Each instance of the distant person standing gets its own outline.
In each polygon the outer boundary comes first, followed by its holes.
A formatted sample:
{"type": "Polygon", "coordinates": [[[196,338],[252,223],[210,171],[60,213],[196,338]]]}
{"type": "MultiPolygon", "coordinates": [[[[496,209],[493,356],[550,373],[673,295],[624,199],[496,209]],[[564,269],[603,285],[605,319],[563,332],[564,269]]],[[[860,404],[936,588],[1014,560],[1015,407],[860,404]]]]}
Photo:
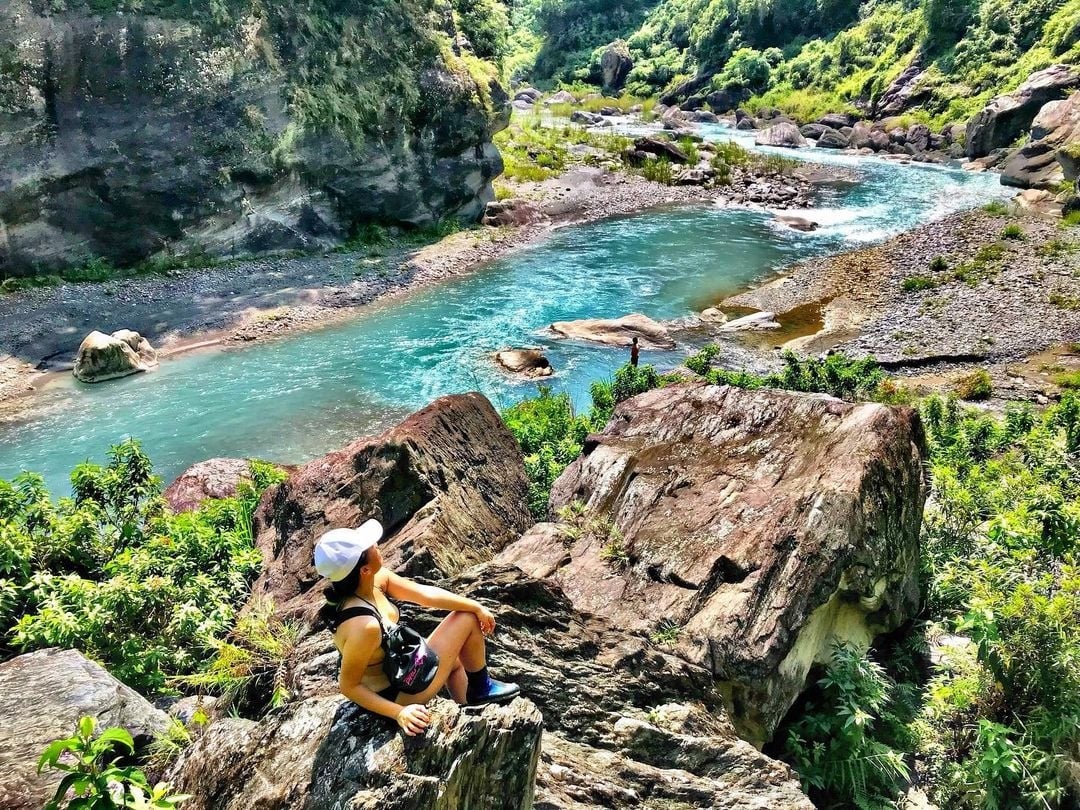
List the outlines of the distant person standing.
{"type": "Polygon", "coordinates": [[[638,366],[639,358],[639,352],[638,337],[634,336],[632,340],[630,358],[630,362],[631,366],[636,367],[638,366]]]}

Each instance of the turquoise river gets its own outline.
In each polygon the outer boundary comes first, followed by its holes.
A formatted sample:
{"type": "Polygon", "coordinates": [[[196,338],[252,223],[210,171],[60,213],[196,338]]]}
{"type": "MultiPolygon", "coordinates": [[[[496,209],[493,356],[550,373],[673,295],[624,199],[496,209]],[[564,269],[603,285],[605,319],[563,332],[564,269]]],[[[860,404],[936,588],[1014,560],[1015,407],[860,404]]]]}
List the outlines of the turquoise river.
{"type": "MultiPolygon", "coordinates": [[[[193,353],[165,362],[154,372],[90,387],[67,379],[38,393],[34,418],[0,426],[0,478],[10,478],[23,469],[39,471],[56,494],[66,493],[69,470],[83,460],[103,460],[108,446],[130,435],[139,438],[166,482],[192,463],[215,456],[259,457],[280,462],[300,462],[377,430],[442,394],[479,389],[501,408],[535,391],[535,385],[513,381],[493,368],[491,352],[511,344],[544,346],[558,374],[549,383],[557,390],[569,390],[577,403],[586,403],[589,381],[607,376],[626,359],[625,351],[554,339],[543,330],[552,321],[640,312],[659,320],[689,315],[793,262],[879,240],[945,214],[1006,196],[996,176],[812,150],[799,150],[797,156],[855,170],[859,183],[825,188],[810,216],[823,226],[811,234],[775,226],[769,213],[713,206],[658,209],[628,217],[560,229],[542,241],[469,274],[374,305],[347,324],[236,349],[193,353]]],[[[644,361],[670,364],[689,350],[684,347],[670,354],[645,353],[644,361]]],[[[733,131],[710,126],[703,132],[708,138],[731,139],[733,131]]]]}

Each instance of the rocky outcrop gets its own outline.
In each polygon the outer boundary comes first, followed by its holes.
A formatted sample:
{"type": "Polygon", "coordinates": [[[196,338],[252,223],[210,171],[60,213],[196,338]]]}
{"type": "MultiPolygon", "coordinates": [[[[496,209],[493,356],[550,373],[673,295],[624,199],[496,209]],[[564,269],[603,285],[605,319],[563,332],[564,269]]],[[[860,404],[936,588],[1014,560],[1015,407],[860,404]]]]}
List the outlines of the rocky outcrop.
{"type": "Polygon", "coordinates": [[[240,718],[222,718],[205,730],[172,768],[168,776],[174,788],[193,797],[184,805],[190,810],[245,810],[256,807],[266,810],[338,810],[345,807],[372,810],[459,810],[529,810],[532,806],[535,774],[539,755],[542,719],[534,705],[520,698],[508,706],[466,711],[449,701],[438,699],[431,704],[433,720],[430,730],[420,739],[406,739],[393,724],[369,714],[338,695],[314,696],[289,704],[285,710],[258,722],[240,718]]]}
{"type": "Polygon", "coordinates": [[[1080,71],[1074,66],[1058,64],[1033,74],[1013,92],[997,96],[968,122],[966,136],[966,155],[971,158],[984,157],[997,149],[1009,146],[1028,130],[1036,116],[1047,102],[1062,99],[1072,90],[1080,86],[1080,71]]]}
{"type": "Polygon", "coordinates": [[[812,664],[827,661],[834,638],[866,646],[876,633],[891,630],[913,615],[918,605],[918,536],[925,494],[922,432],[915,412],[873,404],[853,405],[826,396],[738,389],[689,383],[652,391],[620,404],[606,430],[587,439],[584,452],[554,484],[551,499],[552,510],[580,501],[593,530],[562,533],[550,524],[540,524],[500,554],[497,561],[517,565],[532,576],[553,578],[576,608],[631,633],[648,634],[670,628],[679,655],[711,672],[725,686],[734,718],[743,732],[758,743],[768,738],[802,689],[812,664]]]}
{"type": "Polygon", "coordinates": [[[287,3],[266,4],[235,13],[236,4],[172,4],[176,17],[92,12],[82,3],[68,3],[66,12],[31,0],[13,0],[0,6],[0,226],[0,267],[6,275],[28,275],[100,257],[126,265],[154,255],[201,254],[227,255],[328,245],[347,237],[355,225],[374,220],[420,226],[450,216],[476,221],[492,194],[490,181],[503,167],[490,135],[507,121],[508,101],[499,84],[471,73],[467,63],[440,47],[441,36],[428,17],[413,18],[399,5],[303,8],[287,3]],[[392,55],[372,43],[396,42],[392,55]]]}
{"type": "Polygon", "coordinates": [[[675,342],[664,325],[638,313],[634,313],[617,319],[588,319],[553,323],[550,328],[556,334],[562,337],[623,347],[630,346],[634,338],[638,338],[639,346],[644,349],[670,349],[675,347],[675,342]]]}
{"type": "Polygon", "coordinates": [[[826,127],[818,137],[816,145],[820,148],[841,149],[847,148],[849,144],[849,138],[836,129],[826,127]]]}
{"type": "Polygon", "coordinates": [[[99,331],[92,332],[80,343],[73,369],[74,376],[82,382],[93,383],[100,382],[150,370],[158,365],[156,352],[139,333],[124,329],[107,335],[99,331]]]}
{"type": "Polygon", "coordinates": [[[36,769],[41,752],[54,740],[72,736],[80,716],[91,716],[97,719],[99,730],[117,725],[129,731],[139,746],[144,746],[168,724],[167,716],[77,651],[48,649],[19,656],[0,664],[0,768],[4,769],[0,783],[0,806],[7,810],[39,810],[54,793],[64,773],[53,771],[38,775],[36,769]]]}
{"type": "Polygon", "coordinates": [[[675,144],[668,140],[661,138],[643,137],[637,139],[634,144],[634,151],[666,159],[677,164],[686,164],[688,159],[686,153],[675,144]]]}
{"type": "Polygon", "coordinates": [[[617,40],[607,46],[601,55],[600,64],[604,93],[620,91],[633,67],[633,61],[627,43],[623,40],[617,40]]]}
{"type": "Polygon", "coordinates": [[[930,97],[929,89],[923,87],[923,80],[926,76],[926,71],[916,62],[906,68],[889,86],[873,104],[873,111],[876,116],[883,117],[896,116],[921,103],[930,97]]]}
{"type": "MultiPolygon", "coordinates": [[[[530,577],[516,567],[490,564],[455,577],[447,586],[493,605],[498,617],[498,631],[488,643],[492,664],[501,675],[520,684],[524,695],[542,710],[545,729],[537,778],[537,806],[553,810],[583,810],[593,808],[632,810],[646,806],[738,810],[813,810],[793,771],[739,738],[727,716],[709,669],[685,661],[671,646],[625,630],[616,623],[580,612],[553,580],[530,577]]],[[[554,549],[564,549],[565,538],[557,531],[547,536],[554,549]]]]}
{"type": "Polygon", "coordinates": [[[251,472],[248,459],[214,458],[196,464],[186,470],[171,483],[161,495],[174,512],[194,511],[207,500],[229,498],[236,494],[238,485],[244,481],[250,481],[251,472]]]}
{"type": "Polygon", "coordinates": [[[1075,160],[1073,153],[1080,145],[1080,94],[1075,93],[1066,99],[1047,103],[1033,121],[1031,129],[1031,141],[1019,148],[1008,158],[1002,171],[1002,183],[1009,186],[1057,191],[1062,181],[1075,178],[1075,171],[1069,172],[1075,160]]]}
{"type": "Polygon", "coordinates": [[[540,349],[534,348],[521,348],[519,349],[504,349],[495,353],[494,358],[498,365],[509,372],[531,378],[542,378],[549,377],[554,373],[550,362],[540,349]]]}
{"type": "Polygon", "coordinates": [[[496,227],[501,226],[522,226],[544,221],[546,217],[537,204],[523,199],[510,198],[505,200],[488,202],[482,221],[484,225],[496,227]]]}
{"type": "Polygon", "coordinates": [[[575,96],[567,90],[559,90],[550,96],[544,103],[547,106],[551,106],[561,104],[571,104],[576,102],[575,96]]]}
{"type": "Polygon", "coordinates": [[[487,399],[477,393],[442,397],[377,437],[360,439],[348,446],[302,465],[282,484],[268,490],[254,517],[257,544],[264,554],[264,569],[251,593],[271,597],[283,613],[308,619],[322,602],[319,577],[313,567],[313,546],[318,537],[330,528],[358,525],[368,518],[378,518],[387,532],[380,546],[386,564],[404,575],[437,578],[489,558],[532,524],[526,503],[528,488],[519,446],[487,399]]]}
{"type": "Polygon", "coordinates": [[[758,133],[755,137],[755,144],[759,145],[780,147],[795,148],[807,145],[806,141],[796,126],[791,123],[784,122],[769,127],[758,133]]]}

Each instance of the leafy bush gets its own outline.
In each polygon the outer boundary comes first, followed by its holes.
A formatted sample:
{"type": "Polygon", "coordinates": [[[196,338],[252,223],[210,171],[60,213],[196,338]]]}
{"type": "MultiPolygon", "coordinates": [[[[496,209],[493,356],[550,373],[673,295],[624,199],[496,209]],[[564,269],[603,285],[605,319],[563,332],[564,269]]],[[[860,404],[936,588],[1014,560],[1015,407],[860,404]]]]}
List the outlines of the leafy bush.
{"type": "Polygon", "coordinates": [[[674,180],[673,164],[666,158],[659,158],[654,160],[646,160],[642,166],[640,171],[642,176],[648,180],[666,185],[671,185],[674,180]]]}
{"type": "Polygon", "coordinates": [[[134,754],[134,742],[129,732],[122,728],[110,728],[95,737],[96,719],[90,716],[82,716],[78,722],[74,736],[52,742],[41,755],[37,769],[39,774],[48,768],[65,773],[52,799],[46,803],[44,810],[62,810],[66,808],[84,810],[114,810],[119,807],[171,810],[186,800],[188,796],[170,794],[168,783],[159,783],[151,788],[143,771],[131,766],[121,766],[116,762],[123,753],[134,754]]]}
{"type": "Polygon", "coordinates": [[[160,495],[161,484],[137,442],[129,440],[110,449],[108,465],[81,464],[71,473],[72,496],[53,501],[40,477],[26,472],[10,482],[0,480],[0,612],[7,649],[23,651],[55,646],[76,648],[105,664],[114,675],[136,689],[152,693],[165,687],[167,676],[194,673],[210,659],[213,641],[228,633],[236,612],[261,564],[261,556],[253,545],[251,518],[262,490],[284,476],[269,464],[251,463],[251,482],[241,484],[234,498],[206,502],[196,513],[171,514],[160,495]]]}
{"type": "Polygon", "coordinates": [[[984,369],[978,369],[963,376],[956,382],[954,390],[960,399],[970,401],[976,401],[988,399],[992,393],[992,382],[989,373],[984,369]]]}
{"type": "Polygon", "coordinates": [[[930,276],[920,275],[914,275],[904,279],[901,284],[901,288],[905,291],[921,291],[938,287],[942,282],[938,279],[930,276]]]}
{"type": "Polygon", "coordinates": [[[997,216],[1003,216],[1008,214],[1009,208],[1005,202],[995,200],[983,206],[983,212],[997,216]]]}
{"type": "Polygon", "coordinates": [[[1004,227],[1001,233],[1001,237],[1005,239],[1018,240],[1023,238],[1025,234],[1023,228],[1017,223],[1010,223],[1004,227]]]}
{"type": "Polygon", "coordinates": [[[902,753],[878,739],[876,726],[889,711],[895,684],[890,681],[883,668],[861,652],[846,644],[836,644],[825,674],[817,683],[817,690],[802,708],[801,716],[788,728],[784,748],[785,757],[797,770],[804,788],[822,807],[839,805],[866,810],[874,810],[891,805],[909,774],[902,753]]]}

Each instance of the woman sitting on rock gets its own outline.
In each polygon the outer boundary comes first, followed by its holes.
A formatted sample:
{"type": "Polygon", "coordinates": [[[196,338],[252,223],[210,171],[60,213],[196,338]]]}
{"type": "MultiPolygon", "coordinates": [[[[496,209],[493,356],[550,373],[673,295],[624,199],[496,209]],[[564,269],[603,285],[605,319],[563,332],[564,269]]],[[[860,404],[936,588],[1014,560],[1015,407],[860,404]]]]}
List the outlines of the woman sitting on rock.
{"type": "Polygon", "coordinates": [[[321,536],[314,550],[316,571],[331,580],[325,617],[332,628],[341,659],[339,684],[341,693],[369,711],[395,719],[407,735],[423,734],[431,719],[424,705],[445,686],[458,704],[476,705],[508,701],[520,692],[517,686],[492,679],[487,674],[484,637],[494,632],[495,618],[482,604],[433,586],[421,585],[384,568],[377,543],[383,535],[381,524],[372,518],[357,529],[334,529],[321,536]],[[451,612],[425,641],[399,620],[400,615],[390,598],[451,612]]]}

